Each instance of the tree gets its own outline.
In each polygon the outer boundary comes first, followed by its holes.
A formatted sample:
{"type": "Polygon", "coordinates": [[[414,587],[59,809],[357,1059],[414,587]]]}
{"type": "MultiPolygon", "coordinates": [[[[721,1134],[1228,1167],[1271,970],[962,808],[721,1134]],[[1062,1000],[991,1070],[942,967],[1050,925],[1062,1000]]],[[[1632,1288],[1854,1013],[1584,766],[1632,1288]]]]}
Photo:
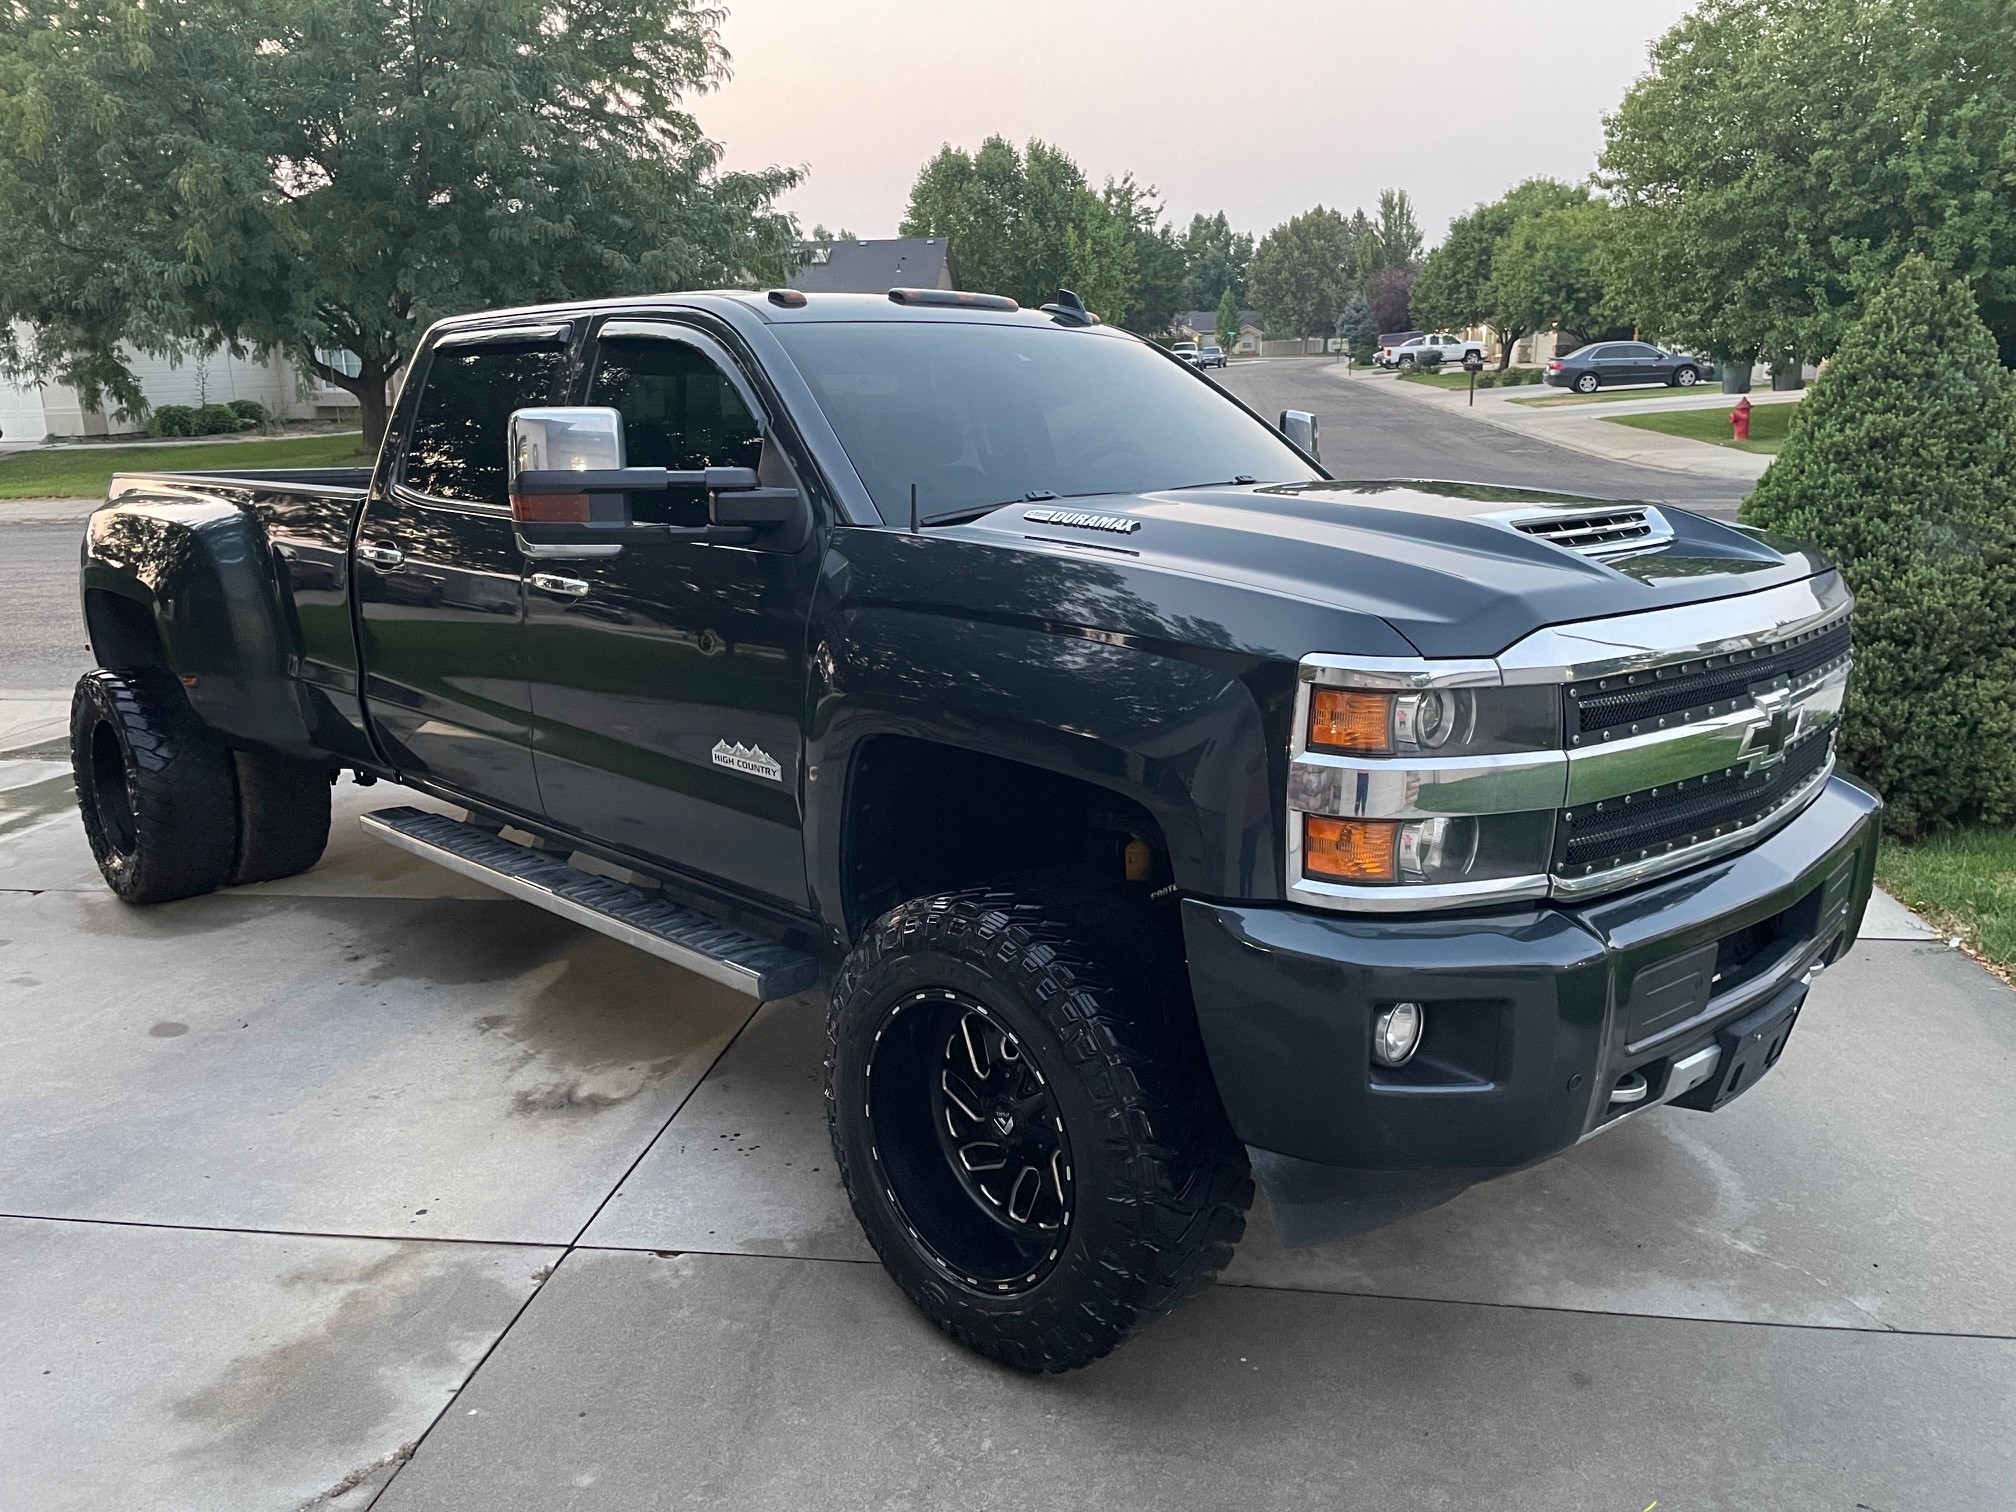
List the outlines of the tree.
{"type": "Polygon", "coordinates": [[[1218,344],[1223,351],[1230,353],[1237,345],[1241,327],[1239,308],[1232,289],[1228,286],[1221,295],[1217,309],[1215,332],[1218,344]]]}
{"type": "Polygon", "coordinates": [[[1857,596],[1854,669],[1839,746],[1846,765],[1885,793],[1889,828],[1908,837],[1954,822],[2005,822],[2016,815],[2016,377],[2003,368],[1968,289],[1913,254],[1871,299],[1798,409],[1782,451],[1743,508],[1744,521],[1811,541],[1833,556],[1857,596]]]}
{"type": "Polygon", "coordinates": [[[1651,69],[1609,119],[1601,170],[1620,207],[1608,274],[1624,305],[1644,324],[1722,355],[1818,359],[1832,352],[1872,291],[1914,250],[1967,280],[2006,361],[2016,362],[2016,32],[2008,0],[1708,0],[1654,45],[1651,69]]]}
{"type": "Polygon", "coordinates": [[[358,398],[368,442],[383,432],[387,384],[433,319],[486,306],[781,278],[790,258],[792,223],[770,207],[795,172],[729,173],[681,101],[725,76],[718,12],[702,0],[270,0],[186,0],[144,7],[126,0],[11,0],[0,56],[0,333],[20,319],[32,334],[0,338],[0,361],[18,374],[76,384],[92,405],[108,396],[130,414],[143,404],[121,349],[282,352],[358,398]],[[353,353],[354,375],[318,354],[353,353]]]}
{"type": "Polygon", "coordinates": [[[1409,194],[1404,189],[1390,188],[1381,190],[1377,218],[1372,224],[1372,255],[1362,266],[1366,275],[1388,268],[1401,267],[1412,269],[1418,266],[1424,241],[1409,194]]]}
{"type": "Polygon", "coordinates": [[[958,258],[962,282],[969,288],[1005,294],[1032,306],[1051,300],[1058,288],[1069,287],[1104,318],[1130,329],[1152,332],[1166,329],[1185,295],[1182,247],[1162,219],[1157,193],[1126,174],[1093,191],[1079,166],[1060,150],[1032,138],[1024,150],[996,135],[971,154],[948,144],[918,172],[900,229],[904,235],[949,237],[958,258]]]}
{"type": "Polygon", "coordinates": [[[1500,339],[1500,369],[1508,365],[1514,345],[1538,328],[1499,304],[1493,280],[1494,262],[1515,227],[1528,217],[1593,202],[1588,190],[1539,177],[1521,183],[1498,200],[1480,205],[1452,222],[1445,239],[1426,257],[1412,294],[1417,318],[1435,326],[1459,330],[1480,324],[1489,325],[1500,339]]]}
{"type": "Polygon", "coordinates": [[[1335,329],[1336,335],[1355,350],[1361,334],[1375,324],[1370,304],[1362,292],[1354,291],[1350,296],[1343,310],[1338,316],[1335,329]]]}
{"type": "Polygon", "coordinates": [[[1410,328],[1412,292],[1416,274],[1404,265],[1381,269],[1372,276],[1368,288],[1368,298],[1373,312],[1375,332],[1403,331],[1410,328]]]}
{"type": "Polygon", "coordinates": [[[1270,332],[1290,333],[1303,338],[1329,331],[1349,295],[1354,254],[1347,222],[1338,212],[1319,206],[1274,228],[1261,240],[1254,253],[1249,274],[1249,291],[1270,332]]]}
{"type": "Polygon", "coordinates": [[[1559,328],[1581,345],[1595,339],[1612,324],[1599,260],[1610,211],[1599,202],[1549,210],[1517,220],[1493,257],[1488,301],[1495,318],[1491,322],[1501,335],[1559,328]]]}
{"type": "Polygon", "coordinates": [[[1214,308],[1228,288],[1237,303],[1243,303],[1247,297],[1248,269],[1255,249],[1252,235],[1233,231],[1223,210],[1211,216],[1195,215],[1181,240],[1186,273],[1185,308],[1199,310],[1214,308]]]}

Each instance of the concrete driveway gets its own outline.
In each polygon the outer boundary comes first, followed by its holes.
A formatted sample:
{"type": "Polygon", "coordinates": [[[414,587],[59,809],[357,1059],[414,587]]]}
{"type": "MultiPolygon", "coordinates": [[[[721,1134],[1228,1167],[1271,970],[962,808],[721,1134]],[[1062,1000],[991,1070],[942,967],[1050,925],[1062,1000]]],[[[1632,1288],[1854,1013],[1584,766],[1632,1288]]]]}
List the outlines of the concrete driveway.
{"type": "Polygon", "coordinates": [[[831,1172],[820,1093],[821,1005],[811,997],[751,1007],[709,984],[362,839],[355,815],[411,796],[344,785],[329,859],[304,877],[144,911],[118,905],[95,879],[46,722],[61,705],[17,697],[0,786],[0,1392],[0,1508],[257,1512],[301,1509],[1120,1508],[2005,1508],[2016,1502],[2016,1163],[2009,1123],[2016,1078],[2016,996],[1892,906],[1867,941],[1822,980],[1785,1058],[1760,1090],[1712,1117],[1665,1109],[1444,1208],[1349,1243],[1285,1252],[1260,1212],[1226,1282],[1107,1361],[1069,1378],[1023,1379],[961,1351],[921,1321],[870,1258],[831,1172]]]}

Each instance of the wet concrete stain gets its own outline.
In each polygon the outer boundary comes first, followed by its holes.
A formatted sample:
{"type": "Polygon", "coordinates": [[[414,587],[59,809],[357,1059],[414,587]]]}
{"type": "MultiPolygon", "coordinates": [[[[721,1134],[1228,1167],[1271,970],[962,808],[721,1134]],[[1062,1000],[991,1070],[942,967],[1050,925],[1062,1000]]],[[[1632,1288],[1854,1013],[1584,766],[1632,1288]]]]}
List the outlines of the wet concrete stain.
{"type": "Polygon", "coordinates": [[[4,839],[76,811],[76,792],[73,778],[67,771],[21,786],[0,790],[0,839],[4,839]]]}
{"type": "Polygon", "coordinates": [[[437,1411],[442,1389],[456,1390],[523,1300],[524,1290],[438,1244],[386,1245],[364,1260],[352,1255],[301,1268],[281,1278],[282,1317],[245,1320],[263,1344],[232,1359],[212,1379],[169,1403],[171,1415],[190,1431],[177,1459],[223,1483],[303,1480],[326,1488],[303,1505],[333,1498],[329,1466],[362,1465],[355,1485],[395,1457],[437,1411]]]}
{"type": "Polygon", "coordinates": [[[756,1010],[745,998],[602,937],[575,928],[564,955],[529,973],[520,985],[534,991],[517,1011],[483,1014],[472,1022],[477,1033],[516,1047],[511,1112],[525,1116],[587,1117],[620,1107],[713,1052],[724,1036],[740,1028],[756,1010]]]}
{"type": "Polygon", "coordinates": [[[147,1031],[150,1037],[159,1038],[167,1038],[180,1037],[188,1032],[188,1025],[177,1021],[162,1021],[156,1023],[147,1031]]]}

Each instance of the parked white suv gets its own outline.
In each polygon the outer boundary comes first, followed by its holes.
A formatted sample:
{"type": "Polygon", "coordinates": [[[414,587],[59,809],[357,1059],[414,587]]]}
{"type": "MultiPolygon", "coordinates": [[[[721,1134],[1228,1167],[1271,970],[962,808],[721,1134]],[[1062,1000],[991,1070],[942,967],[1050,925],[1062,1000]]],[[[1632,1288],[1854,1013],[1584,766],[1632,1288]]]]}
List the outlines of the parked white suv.
{"type": "Polygon", "coordinates": [[[1436,333],[1414,337],[1398,345],[1382,348],[1379,355],[1379,366],[1408,370],[1417,366],[1424,351],[1431,349],[1441,352],[1443,366],[1460,366],[1467,355],[1474,352],[1482,360],[1484,353],[1483,342],[1476,340],[1468,340],[1450,333],[1436,333]]]}

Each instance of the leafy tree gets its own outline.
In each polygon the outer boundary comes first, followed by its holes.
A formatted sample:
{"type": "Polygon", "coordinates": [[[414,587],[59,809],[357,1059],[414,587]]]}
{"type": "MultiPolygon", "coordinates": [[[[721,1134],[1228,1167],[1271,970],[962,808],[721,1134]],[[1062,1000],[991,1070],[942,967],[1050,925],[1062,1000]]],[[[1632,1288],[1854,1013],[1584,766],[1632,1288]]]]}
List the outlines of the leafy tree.
{"type": "Polygon", "coordinates": [[[1426,257],[1412,293],[1417,318],[1442,328],[1463,329],[1479,324],[1490,325],[1501,343],[1500,369],[1508,365],[1514,344],[1541,327],[1500,304],[1493,278],[1494,262],[1516,226],[1529,217],[1593,202],[1588,190],[1537,177],[1521,183],[1498,200],[1478,206],[1452,222],[1444,241],[1426,257]]]}
{"type": "Polygon", "coordinates": [[[1218,344],[1224,352],[1230,353],[1237,345],[1241,327],[1239,308],[1232,289],[1228,286],[1222,293],[1217,307],[1215,332],[1218,344]]]}
{"type": "Polygon", "coordinates": [[[1032,138],[1025,150],[996,135],[971,154],[948,144],[919,171],[900,229],[904,235],[950,237],[966,287],[1010,295],[1026,305],[1047,302],[1060,287],[1070,287],[1104,318],[1128,328],[1152,332],[1166,329],[1183,299],[1184,268],[1180,244],[1163,221],[1155,190],[1136,184],[1130,173],[1093,191],[1079,166],[1060,150],[1032,138]]]}
{"type": "Polygon", "coordinates": [[[1269,331],[1293,334],[1304,338],[1329,331],[1348,298],[1355,255],[1348,224],[1342,215],[1321,205],[1274,228],[1261,240],[1254,253],[1249,276],[1249,291],[1269,331]]]}
{"type": "Polygon", "coordinates": [[[770,207],[794,172],[729,173],[681,101],[725,76],[718,12],[702,0],[282,0],[9,0],[0,57],[0,332],[23,320],[33,334],[0,338],[0,361],[17,373],[75,384],[92,405],[108,396],[130,414],[143,404],[119,343],[154,353],[225,348],[287,354],[358,399],[368,440],[383,432],[387,384],[433,319],[485,306],[780,278],[790,258],[792,223],[770,207]],[[355,375],[314,356],[338,348],[355,354],[355,375]]]}
{"type": "Polygon", "coordinates": [[[1247,297],[1248,269],[1255,249],[1252,235],[1233,231],[1223,210],[1211,216],[1195,215],[1180,240],[1186,268],[1185,308],[1200,310],[1214,308],[1229,288],[1236,303],[1243,303],[1247,297]]]}
{"type": "Polygon", "coordinates": [[[1995,345],[1967,290],[1913,253],[1870,299],[1795,415],[1784,448],[1743,508],[1744,521],[1813,541],[1833,557],[1856,593],[1855,663],[1839,746],[1846,764],[1885,793],[1889,828],[1908,837],[1952,823],[2006,821],[2016,814],[2016,377],[1998,364],[1995,345]]]}
{"type": "Polygon", "coordinates": [[[1377,216],[1371,227],[1373,240],[1370,257],[1364,261],[1363,270],[1366,275],[1388,268],[1401,267],[1414,268],[1418,266],[1423,248],[1423,238],[1409,194],[1404,189],[1388,188],[1380,192],[1377,216]]]}
{"type": "Polygon", "coordinates": [[[1601,169],[1620,206],[1609,275],[1624,304],[1641,323],[1722,355],[1818,359],[1832,352],[1872,291],[1914,250],[1966,279],[2006,361],[2016,362],[2016,22],[2008,0],[1708,0],[1654,45],[1651,70],[1609,119],[1601,169]]]}
{"type": "Polygon", "coordinates": [[[1368,298],[1373,312],[1375,333],[1410,329],[1412,292],[1416,275],[1411,268],[1403,265],[1384,268],[1373,274],[1368,286],[1368,298]]]}
{"type": "Polygon", "coordinates": [[[1601,247],[1611,211],[1599,202],[1549,210],[1517,220],[1494,256],[1489,291],[1494,329],[1522,334],[1559,327],[1581,345],[1594,339],[1611,325],[1600,263],[1601,247]]]}

